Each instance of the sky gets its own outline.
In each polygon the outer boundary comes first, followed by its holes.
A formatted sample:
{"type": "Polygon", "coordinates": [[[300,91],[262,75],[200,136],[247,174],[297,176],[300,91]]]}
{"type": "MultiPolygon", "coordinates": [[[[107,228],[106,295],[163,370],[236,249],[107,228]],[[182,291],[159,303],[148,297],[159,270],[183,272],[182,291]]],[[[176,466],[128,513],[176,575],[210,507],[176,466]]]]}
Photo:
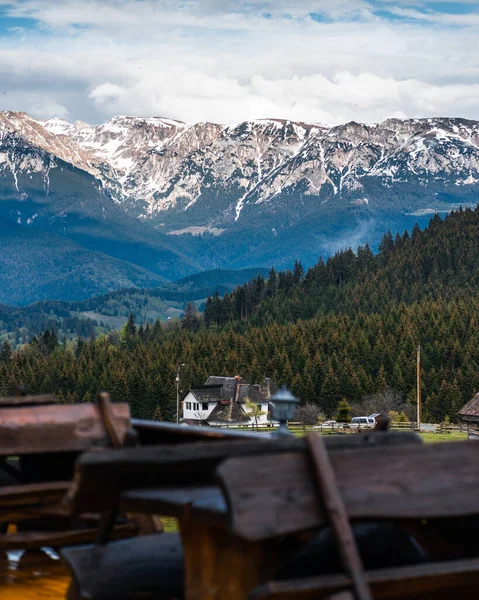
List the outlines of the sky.
{"type": "Polygon", "coordinates": [[[118,114],[167,117],[189,122],[208,121],[230,123],[259,118],[280,118],[331,124],[354,121],[370,123],[393,117],[401,118],[447,116],[479,119],[479,0],[457,2],[417,0],[205,0],[0,0],[0,110],[21,110],[43,119],[55,117],[101,123],[118,114]]]}

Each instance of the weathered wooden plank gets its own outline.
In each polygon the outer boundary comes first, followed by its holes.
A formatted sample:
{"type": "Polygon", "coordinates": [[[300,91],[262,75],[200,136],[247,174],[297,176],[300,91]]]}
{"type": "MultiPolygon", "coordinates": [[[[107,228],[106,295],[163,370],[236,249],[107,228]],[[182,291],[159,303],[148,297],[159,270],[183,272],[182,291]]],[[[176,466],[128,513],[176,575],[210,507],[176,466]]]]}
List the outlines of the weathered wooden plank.
{"type": "Polygon", "coordinates": [[[27,406],[34,406],[50,404],[56,404],[57,400],[54,395],[37,395],[35,396],[22,396],[0,397],[0,409],[12,407],[27,406]]]}
{"type": "MultiPolygon", "coordinates": [[[[0,453],[5,456],[12,455],[67,451],[83,451],[89,448],[93,444],[107,439],[107,434],[103,425],[97,405],[89,404],[59,405],[48,405],[25,407],[13,407],[0,411],[0,453]]],[[[113,413],[124,436],[130,425],[129,406],[123,403],[113,405],[113,413]]]]}
{"type": "MultiPolygon", "coordinates": [[[[36,520],[44,518],[48,520],[55,519],[67,519],[71,520],[71,513],[69,507],[63,503],[59,504],[50,504],[46,505],[24,506],[9,509],[7,508],[0,510],[0,523],[18,523],[25,520],[36,520]]],[[[100,515],[95,513],[82,513],[80,517],[82,521],[97,525],[100,521],[100,515]]]]}
{"type": "MultiPolygon", "coordinates": [[[[94,453],[84,453],[78,461],[74,485],[69,496],[74,512],[105,510],[111,507],[121,492],[134,488],[187,484],[188,485],[213,483],[216,466],[227,458],[244,454],[260,455],[267,452],[305,451],[305,439],[289,438],[283,439],[263,437],[263,434],[255,434],[254,439],[232,442],[228,440],[216,440],[213,444],[209,441],[162,445],[151,447],[120,449],[106,454],[94,453]]],[[[327,436],[326,443],[328,448],[363,448],[394,445],[416,445],[421,443],[418,436],[409,432],[396,434],[370,433],[363,435],[339,436],[327,436]]],[[[178,429],[187,428],[174,426],[178,429]]]]}
{"type": "MultiPolygon", "coordinates": [[[[11,534],[0,535],[0,550],[28,549],[37,549],[45,546],[56,548],[73,545],[91,543],[94,541],[97,529],[83,529],[64,531],[54,531],[50,532],[42,531],[28,531],[11,534]]],[[[112,533],[112,538],[115,539],[129,537],[136,534],[136,527],[130,523],[116,526],[112,533]]]]}
{"type": "MultiPolygon", "coordinates": [[[[105,428],[108,433],[113,448],[118,449],[122,447],[128,433],[124,435],[120,425],[114,414],[110,396],[107,392],[100,392],[97,397],[97,405],[105,428]]],[[[127,517],[137,523],[140,533],[146,535],[151,533],[163,531],[164,527],[160,517],[156,515],[134,514],[128,514],[127,517]]],[[[109,511],[109,515],[105,514],[99,529],[98,541],[107,539],[107,536],[113,522],[114,512],[109,511]]],[[[134,439],[136,446],[136,435],[134,439]]]]}
{"type": "MultiPolygon", "coordinates": [[[[479,581],[479,558],[426,564],[369,571],[365,573],[375,600],[401,600],[405,598],[444,600],[457,596],[463,600],[472,600],[476,598],[479,581]]],[[[270,582],[257,587],[250,596],[251,600],[320,600],[340,590],[351,586],[351,581],[345,574],[328,576],[270,582]]]]}
{"type": "Polygon", "coordinates": [[[206,519],[210,523],[227,524],[227,516],[226,505],[222,491],[218,486],[206,486],[204,487],[185,487],[150,489],[131,490],[121,495],[120,509],[125,512],[134,512],[152,514],[159,514],[177,517],[184,517],[193,513],[197,519],[203,517],[203,523],[206,519]]]}
{"type": "MultiPolygon", "coordinates": [[[[243,431],[231,429],[210,427],[206,426],[179,426],[172,423],[152,421],[136,419],[132,419],[132,427],[137,431],[141,445],[180,443],[192,442],[206,440],[236,440],[257,439],[258,434],[253,432],[243,431]]],[[[270,434],[262,434],[266,439],[270,434]]]]}
{"type": "MultiPolygon", "coordinates": [[[[331,461],[349,517],[355,519],[409,519],[474,515],[479,513],[479,445],[468,442],[458,442],[415,446],[368,448],[360,452],[346,451],[331,451],[331,461]]],[[[326,523],[324,511],[319,505],[307,455],[303,452],[283,453],[280,457],[273,455],[263,455],[260,460],[256,457],[239,457],[228,459],[218,468],[217,473],[227,501],[233,531],[248,540],[259,540],[322,526],[326,523]]]]}
{"type": "Polygon", "coordinates": [[[316,434],[310,434],[306,439],[313,465],[313,474],[319,490],[322,504],[324,508],[336,540],[343,567],[350,576],[357,600],[372,600],[370,589],[365,577],[363,565],[350,523],[346,509],[339,490],[328,452],[321,437],[316,434]]]}
{"type": "Polygon", "coordinates": [[[68,518],[70,517],[70,512],[68,507],[63,504],[48,504],[48,506],[28,506],[11,508],[9,509],[5,508],[0,511],[0,523],[16,523],[25,520],[43,518],[41,517],[49,518],[53,517],[68,518]]]}
{"type": "Polygon", "coordinates": [[[244,453],[261,453],[266,444],[272,444],[272,448],[283,447],[287,449],[293,447],[303,447],[305,442],[293,438],[290,442],[282,445],[275,441],[255,438],[255,440],[231,443],[228,441],[200,442],[177,445],[163,445],[115,450],[107,453],[86,453],[80,457],[77,464],[73,487],[69,496],[74,514],[88,510],[106,510],[113,506],[123,491],[135,488],[150,488],[159,486],[207,484],[213,482],[215,467],[227,457],[244,453]]]}
{"type": "Polygon", "coordinates": [[[97,397],[97,405],[102,422],[111,442],[112,446],[115,448],[122,448],[125,433],[122,429],[121,424],[117,418],[114,410],[114,406],[111,402],[110,395],[106,392],[100,392],[97,397]]]}
{"type": "Polygon", "coordinates": [[[4,487],[0,487],[0,511],[14,507],[56,504],[61,502],[70,486],[72,482],[49,482],[45,483],[39,483],[4,487]]]}

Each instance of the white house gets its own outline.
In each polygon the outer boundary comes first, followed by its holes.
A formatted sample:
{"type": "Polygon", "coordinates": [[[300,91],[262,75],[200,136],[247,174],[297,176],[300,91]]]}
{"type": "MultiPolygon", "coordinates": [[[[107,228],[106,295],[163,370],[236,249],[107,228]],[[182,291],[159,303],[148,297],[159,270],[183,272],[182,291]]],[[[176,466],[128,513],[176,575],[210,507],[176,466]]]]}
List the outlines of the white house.
{"type": "Polygon", "coordinates": [[[190,389],[184,398],[182,404],[184,421],[190,424],[196,424],[203,423],[211,425],[238,424],[263,424],[268,422],[269,402],[271,395],[277,388],[271,380],[267,379],[261,384],[251,385],[240,377],[223,377],[209,376],[204,385],[190,389]],[[250,416],[254,412],[258,416],[250,416]]]}

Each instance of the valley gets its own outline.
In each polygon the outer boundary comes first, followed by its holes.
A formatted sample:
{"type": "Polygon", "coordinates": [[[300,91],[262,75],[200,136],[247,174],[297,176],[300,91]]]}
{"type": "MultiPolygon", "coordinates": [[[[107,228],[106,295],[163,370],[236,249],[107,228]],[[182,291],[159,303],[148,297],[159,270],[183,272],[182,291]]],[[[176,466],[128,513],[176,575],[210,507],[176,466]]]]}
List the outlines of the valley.
{"type": "Polygon", "coordinates": [[[416,222],[425,227],[431,212],[445,213],[460,206],[475,206],[479,198],[479,123],[471,120],[449,118],[390,120],[368,126],[353,122],[334,127],[277,119],[247,121],[233,125],[182,122],[158,117],[116,117],[101,125],[55,119],[43,121],[24,113],[0,112],[0,233],[2,252],[0,302],[19,306],[46,299],[82,300],[110,291],[132,287],[147,288],[211,269],[289,268],[297,258],[307,267],[339,250],[368,242],[376,250],[382,233],[389,228],[393,234],[412,228],[416,222]]]}

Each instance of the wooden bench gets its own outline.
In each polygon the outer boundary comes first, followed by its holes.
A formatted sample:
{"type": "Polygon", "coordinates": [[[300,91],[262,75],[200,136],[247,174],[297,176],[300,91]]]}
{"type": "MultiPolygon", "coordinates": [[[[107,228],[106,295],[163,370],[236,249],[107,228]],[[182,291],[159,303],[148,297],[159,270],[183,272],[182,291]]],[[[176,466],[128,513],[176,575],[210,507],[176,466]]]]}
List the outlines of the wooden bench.
{"type": "MultiPolygon", "coordinates": [[[[277,461],[281,462],[281,456],[291,452],[304,453],[306,448],[304,439],[289,438],[283,439],[265,437],[256,434],[247,438],[223,439],[214,437],[208,441],[171,444],[116,450],[107,454],[87,453],[78,459],[75,483],[70,498],[73,512],[98,511],[114,507],[123,511],[170,515],[179,518],[185,564],[186,596],[190,598],[217,597],[204,595],[204,586],[225,585],[224,599],[240,597],[227,586],[239,578],[234,576],[236,568],[243,574],[242,589],[251,590],[257,582],[255,558],[264,550],[264,544],[255,545],[230,534],[227,508],[222,491],[216,484],[215,470],[222,462],[234,456],[248,456],[258,460],[273,453],[277,461]],[[252,573],[252,577],[245,575],[245,570],[252,573]]],[[[87,560],[93,548],[71,549],[62,550],[62,556],[70,567],[75,578],[74,598],[102,599],[108,592],[109,578],[100,576],[96,571],[92,575],[77,566],[87,560]],[[96,595],[90,595],[93,584],[96,595]],[[92,583],[91,577],[100,579],[92,583]]],[[[327,446],[338,450],[416,444],[421,442],[414,433],[398,434],[369,433],[365,435],[328,437],[327,446]]],[[[123,560],[116,543],[107,544],[95,549],[96,555],[102,555],[111,570],[108,577],[114,577],[114,573],[122,570],[123,560]]],[[[151,545],[163,539],[154,535],[137,542],[137,551],[146,556],[151,545]]],[[[157,593],[162,594],[162,572],[158,570],[158,578],[149,582],[157,587],[157,593]]],[[[134,570],[129,570],[131,585],[134,591],[136,576],[134,570]]],[[[147,562],[155,572],[155,559],[147,562]]],[[[129,587],[128,582],[123,580],[125,593],[129,587]]]]}
{"type": "MultiPolygon", "coordinates": [[[[45,546],[58,547],[65,544],[84,543],[94,539],[99,518],[99,514],[80,515],[73,520],[68,507],[63,502],[63,498],[70,487],[75,461],[82,451],[94,448],[99,449],[110,447],[110,436],[105,427],[99,406],[92,404],[58,405],[53,396],[17,396],[0,399],[0,471],[1,475],[0,492],[0,549],[33,549],[45,546]],[[9,524],[16,525],[16,531],[6,533],[9,524]]],[[[129,408],[127,404],[115,404],[111,409],[117,423],[119,435],[123,439],[130,427],[129,408]]],[[[114,535],[121,537],[134,535],[136,528],[132,523],[125,523],[116,527],[114,535]]]]}
{"type": "Polygon", "coordinates": [[[399,447],[365,448],[360,452],[325,450],[321,438],[312,437],[302,450],[283,453],[280,460],[274,453],[257,457],[239,456],[224,461],[217,470],[220,485],[225,497],[231,534],[254,545],[291,536],[303,536],[304,542],[314,539],[315,532],[327,528],[333,531],[345,573],[321,574],[321,560],[317,562],[310,577],[276,581],[274,572],[269,575],[270,583],[263,583],[252,592],[251,598],[265,600],[289,600],[329,598],[341,593],[346,598],[365,598],[386,599],[393,598],[436,599],[451,598],[456,594],[462,599],[476,598],[479,591],[479,545],[468,540],[467,530],[474,531],[479,513],[479,445],[463,442],[399,447]],[[350,522],[392,522],[414,534],[431,562],[364,571],[350,522]],[[434,562],[437,554],[441,562],[434,562]],[[425,518],[427,525],[420,525],[425,518]]]}

